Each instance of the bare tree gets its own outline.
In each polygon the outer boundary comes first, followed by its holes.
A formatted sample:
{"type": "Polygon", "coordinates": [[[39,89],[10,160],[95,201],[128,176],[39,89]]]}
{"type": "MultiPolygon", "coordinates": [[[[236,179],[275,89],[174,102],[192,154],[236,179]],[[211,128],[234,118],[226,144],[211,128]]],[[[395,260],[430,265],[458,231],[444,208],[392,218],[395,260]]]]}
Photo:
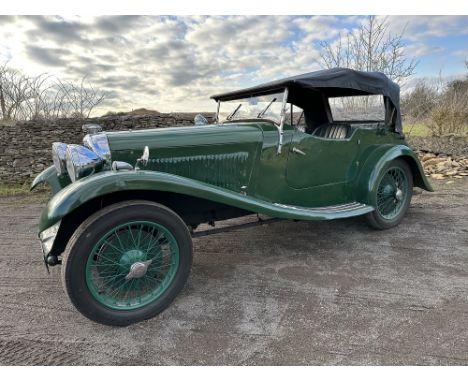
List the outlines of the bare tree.
{"type": "Polygon", "coordinates": [[[326,68],[343,67],[366,71],[377,71],[382,72],[396,82],[402,84],[410,77],[414,74],[418,61],[414,59],[407,59],[405,52],[405,45],[403,41],[404,30],[396,34],[392,34],[389,29],[388,18],[378,18],[374,16],[368,16],[365,21],[356,30],[350,31],[344,36],[340,34],[337,40],[333,42],[323,41],[320,44],[322,49],[320,54],[322,63],[326,68]]]}
{"type": "Polygon", "coordinates": [[[428,127],[433,135],[438,136],[449,134],[463,134],[468,132],[468,76],[463,79],[458,79],[450,81],[443,89],[442,93],[440,94],[434,107],[431,111],[429,116],[428,127]]]}
{"type": "Polygon", "coordinates": [[[95,107],[102,103],[105,97],[104,93],[95,89],[89,82],[85,76],[77,83],[63,81],[51,75],[43,74],[33,77],[29,77],[16,70],[11,68],[5,63],[0,68],[0,119],[9,120],[50,119],[61,117],[88,118],[95,107]]]}
{"type": "Polygon", "coordinates": [[[28,80],[27,96],[21,109],[22,115],[16,116],[12,119],[30,119],[49,118],[51,117],[49,113],[50,106],[48,100],[48,92],[54,92],[54,84],[50,82],[52,76],[45,74],[34,77],[30,77],[28,80]]]}
{"type": "Polygon", "coordinates": [[[18,71],[7,67],[6,62],[0,69],[0,107],[2,115],[2,119],[7,120],[15,119],[25,101],[29,96],[29,78],[25,76],[18,71]]]}
{"type": "Polygon", "coordinates": [[[407,129],[407,134],[411,135],[415,127],[419,125],[425,125],[433,136],[439,136],[449,134],[462,134],[468,132],[468,75],[463,78],[453,79],[449,81],[439,73],[438,79],[426,79],[420,82],[410,91],[405,94],[402,99],[402,110],[405,115],[405,125],[407,129]]]}
{"type": "Polygon", "coordinates": [[[434,109],[439,102],[446,84],[440,72],[438,78],[427,78],[419,80],[413,88],[401,96],[401,108],[405,126],[405,131],[408,136],[410,136],[418,132],[418,126],[427,126],[431,118],[431,115],[434,109]]]}
{"type": "Polygon", "coordinates": [[[74,117],[88,118],[91,113],[96,106],[103,102],[105,97],[104,93],[98,91],[86,80],[86,76],[84,76],[79,83],[65,82],[58,80],[57,84],[60,92],[62,93],[61,106],[63,111],[66,115],[70,115],[74,117]]]}
{"type": "MultiPolygon", "coordinates": [[[[321,63],[325,68],[343,67],[370,72],[375,71],[383,73],[396,82],[401,85],[414,74],[418,61],[414,59],[407,59],[405,52],[405,45],[403,41],[404,31],[397,34],[392,34],[389,29],[389,23],[387,18],[378,18],[374,16],[368,16],[360,26],[344,35],[340,33],[338,38],[333,42],[325,41],[320,42],[321,49],[320,53],[321,63]]],[[[349,97],[335,101],[340,104],[343,113],[348,114],[353,110],[360,109],[362,114],[373,115],[384,106],[380,97],[349,97]]]]}
{"type": "Polygon", "coordinates": [[[415,87],[402,96],[401,105],[402,112],[405,116],[405,121],[414,121],[419,122],[427,118],[437,102],[442,84],[439,80],[436,82],[425,80],[418,81],[415,87]]]}
{"type": "Polygon", "coordinates": [[[4,65],[0,67],[0,110],[2,119],[5,119],[6,111],[5,90],[4,91],[5,86],[4,82],[6,67],[6,62],[4,65]]]}

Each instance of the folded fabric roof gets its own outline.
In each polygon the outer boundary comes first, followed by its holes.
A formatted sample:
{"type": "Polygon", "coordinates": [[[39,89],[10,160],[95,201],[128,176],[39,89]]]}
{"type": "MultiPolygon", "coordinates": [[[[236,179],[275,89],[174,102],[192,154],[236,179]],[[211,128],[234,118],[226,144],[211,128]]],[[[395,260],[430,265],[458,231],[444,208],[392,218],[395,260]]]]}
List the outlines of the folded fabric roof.
{"type": "Polygon", "coordinates": [[[388,78],[385,74],[378,72],[368,72],[358,71],[346,68],[334,68],[307,73],[274,81],[248,88],[216,95],[210,97],[217,101],[225,101],[238,99],[248,97],[257,94],[267,94],[278,90],[282,88],[288,87],[291,96],[295,89],[303,89],[301,93],[307,95],[307,90],[314,92],[319,91],[327,97],[354,96],[361,95],[382,95],[388,98],[396,109],[395,128],[396,131],[401,132],[401,122],[399,102],[400,90],[399,86],[388,78]]]}

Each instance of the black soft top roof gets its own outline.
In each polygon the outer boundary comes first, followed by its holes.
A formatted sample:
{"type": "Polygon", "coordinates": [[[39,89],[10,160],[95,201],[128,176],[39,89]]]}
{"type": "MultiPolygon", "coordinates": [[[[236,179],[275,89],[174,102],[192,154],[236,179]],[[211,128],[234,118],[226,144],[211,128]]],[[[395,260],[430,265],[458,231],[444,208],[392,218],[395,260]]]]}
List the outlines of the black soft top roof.
{"type": "Polygon", "coordinates": [[[382,95],[388,98],[393,105],[396,112],[395,125],[395,130],[401,133],[401,122],[399,102],[400,90],[399,86],[388,78],[385,74],[378,72],[365,72],[344,68],[334,68],[307,73],[278,80],[252,87],[235,91],[212,96],[211,98],[217,101],[225,101],[243,98],[256,94],[273,92],[276,90],[287,87],[290,89],[290,94],[293,93],[295,88],[302,90],[306,95],[308,91],[314,92],[318,91],[328,97],[334,97],[360,95],[382,95]]]}

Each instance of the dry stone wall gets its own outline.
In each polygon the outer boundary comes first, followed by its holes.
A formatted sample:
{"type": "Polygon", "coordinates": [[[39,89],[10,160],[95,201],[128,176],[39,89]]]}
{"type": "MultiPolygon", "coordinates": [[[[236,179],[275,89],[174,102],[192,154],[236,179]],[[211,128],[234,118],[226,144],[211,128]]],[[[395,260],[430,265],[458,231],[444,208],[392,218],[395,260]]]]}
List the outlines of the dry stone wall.
{"type": "MultiPolygon", "coordinates": [[[[60,119],[52,121],[31,121],[12,124],[0,124],[0,184],[20,184],[29,181],[40,172],[52,164],[51,153],[51,144],[56,141],[81,144],[83,136],[82,125],[86,123],[97,123],[103,126],[104,130],[110,131],[114,130],[141,129],[156,127],[183,126],[193,125],[193,118],[198,113],[172,113],[164,114],[157,114],[137,116],[109,116],[83,120],[73,119],[60,119]]],[[[410,145],[423,155],[428,152],[451,156],[458,160],[459,157],[468,157],[468,146],[466,137],[446,137],[442,138],[426,137],[415,137],[407,139],[410,145]]],[[[466,171],[465,166],[461,166],[460,171],[466,171]]]]}
{"type": "Polygon", "coordinates": [[[86,123],[98,123],[107,131],[117,130],[142,129],[157,127],[182,126],[193,125],[193,120],[196,113],[170,113],[163,114],[136,116],[110,116],[83,120],[75,119],[59,119],[52,121],[34,121],[20,122],[13,124],[0,124],[0,184],[19,184],[30,181],[33,177],[52,164],[51,151],[51,146],[54,141],[82,144],[83,135],[82,125],[86,123]]]}

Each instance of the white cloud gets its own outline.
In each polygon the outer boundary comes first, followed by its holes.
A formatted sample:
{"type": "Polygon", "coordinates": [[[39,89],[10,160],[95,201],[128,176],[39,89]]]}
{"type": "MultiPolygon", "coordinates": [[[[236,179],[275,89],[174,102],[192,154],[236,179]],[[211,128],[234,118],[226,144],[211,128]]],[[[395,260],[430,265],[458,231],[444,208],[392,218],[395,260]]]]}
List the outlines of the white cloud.
{"type": "Polygon", "coordinates": [[[457,36],[468,34],[468,25],[466,16],[400,16],[388,16],[388,20],[390,27],[390,29],[396,33],[400,33],[403,31],[406,38],[410,40],[416,41],[434,37],[457,36]]]}
{"type": "Polygon", "coordinates": [[[341,21],[335,16],[314,16],[312,17],[302,17],[294,19],[294,24],[299,27],[301,31],[305,33],[303,41],[307,43],[311,43],[315,41],[326,40],[332,39],[338,35],[340,31],[341,21]]]}
{"type": "Polygon", "coordinates": [[[409,55],[410,56],[418,58],[429,55],[436,54],[440,54],[444,52],[446,48],[439,46],[435,46],[426,44],[417,43],[413,44],[412,44],[405,47],[405,53],[409,55]]]}
{"type": "MultiPolygon", "coordinates": [[[[332,40],[363,20],[362,16],[337,17],[333,16],[209,16],[179,17],[145,16],[58,17],[52,16],[0,18],[0,60],[9,59],[11,65],[31,75],[48,72],[66,80],[77,80],[86,74],[94,85],[108,93],[107,104],[97,112],[145,107],[165,111],[174,111],[203,109],[208,111],[214,108],[214,102],[209,100],[209,95],[287,76],[320,69],[320,59],[317,43],[321,40],[332,40]]],[[[421,40],[430,36],[459,34],[468,28],[465,17],[389,17],[392,30],[398,31],[406,25],[408,38],[413,39],[409,53],[419,57],[440,52],[442,48],[421,40]]]]}
{"type": "Polygon", "coordinates": [[[457,50],[452,53],[453,56],[458,58],[459,59],[464,60],[468,60],[468,47],[464,48],[466,49],[457,50]]]}

